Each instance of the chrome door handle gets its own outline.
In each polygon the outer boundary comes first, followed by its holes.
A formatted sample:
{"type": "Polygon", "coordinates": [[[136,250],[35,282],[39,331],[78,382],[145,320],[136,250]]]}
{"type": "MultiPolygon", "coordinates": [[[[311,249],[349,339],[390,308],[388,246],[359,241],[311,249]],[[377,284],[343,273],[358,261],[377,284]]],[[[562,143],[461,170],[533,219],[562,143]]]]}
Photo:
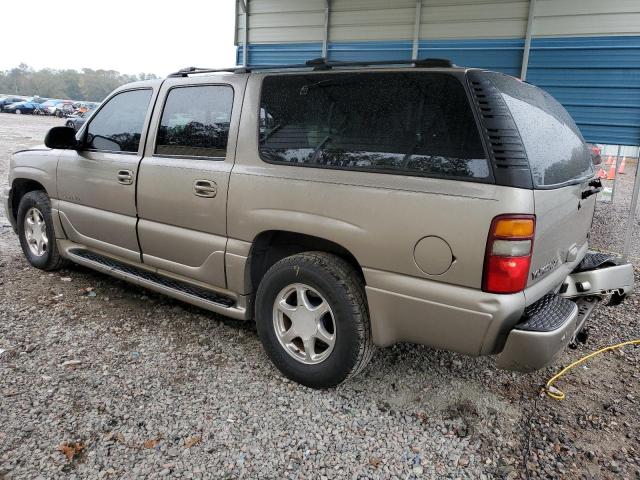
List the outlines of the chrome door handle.
{"type": "Polygon", "coordinates": [[[129,170],[119,170],[117,174],[117,178],[118,182],[124,185],[131,185],[133,182],[133,172],[129,170]]]}
{"type": "Polygon", "coordinates": [[[212,198],[216,196],[217,192],[217,186],[215,182],[210,180],[196,180],[193,187],[195,195],[201,197],[212,198]]]}

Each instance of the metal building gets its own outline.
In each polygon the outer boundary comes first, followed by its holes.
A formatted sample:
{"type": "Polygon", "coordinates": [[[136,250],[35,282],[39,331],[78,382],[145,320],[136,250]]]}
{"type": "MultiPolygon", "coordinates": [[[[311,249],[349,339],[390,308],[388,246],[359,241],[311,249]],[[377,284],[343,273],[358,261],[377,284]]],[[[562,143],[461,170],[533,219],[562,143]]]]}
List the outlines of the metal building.
{"type": "Polygon", "coordinates": [[[596,143],[631,145],[640,145],[640,0],[278,0],[238,0],[236,30],[237,64],[256,65],[300,63],[313,58],[324,57],[330,60],[409,60],[413,58],[444,57],[459,65],[487,68],[518,76],[547,90],[566,106],[578,124],[587,140],[596,143]]]}

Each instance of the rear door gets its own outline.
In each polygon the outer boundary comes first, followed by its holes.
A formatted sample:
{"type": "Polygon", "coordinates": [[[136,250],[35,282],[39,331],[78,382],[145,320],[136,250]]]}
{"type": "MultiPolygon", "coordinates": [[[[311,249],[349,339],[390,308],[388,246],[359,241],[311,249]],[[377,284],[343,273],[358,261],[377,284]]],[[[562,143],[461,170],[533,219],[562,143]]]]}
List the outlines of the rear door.
{"type": "Polygon", "coordinates": [[[143,147],[141,140],[145,136],[154,94],[152,86],[124,90],[117,92],[107,100],[79,135],[86,139],[86,147],[80,150],[64,150],[59,159],[57,173],[60,218],[65,231],[71,240],[87,246],[135,261],[141,260],[135,229],[136,219],[135,185],[143,147]]]}
{"type": "Polygon", "coordinates": [[[162,270],[225,289],[224,259],[227,237],[226,209],[229,175],[234,162],[237,131],[246,76],[240,75],[190,78],[187,85],[184,79],[168,79],[163,83],[158,102],[160,107],[153,119],[145,157],[142,162],[138,182],[138,234],[144,263],[162,270]]]}
{"type": "Polygon", "coordinates": [[[536,230],[528,285],[533,285],[566,262],[574,262],[587,243],[595,208],[596,195],[588,194],[593,189],[589,184],[595,174],[590,152],[575,123],[567,111],[556,100],[543,90],[510,77],[499,74],[491,74],[491,80],[501,92],[517,126],[524,145],[531,170],[534,189],[534,198],[536,221],[536,230]]]}

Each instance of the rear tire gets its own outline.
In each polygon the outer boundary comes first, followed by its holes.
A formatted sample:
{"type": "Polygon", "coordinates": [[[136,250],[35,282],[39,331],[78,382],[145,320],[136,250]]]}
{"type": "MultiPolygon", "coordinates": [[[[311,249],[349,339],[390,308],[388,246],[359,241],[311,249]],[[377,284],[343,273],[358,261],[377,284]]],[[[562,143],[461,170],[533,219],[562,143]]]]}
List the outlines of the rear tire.
{"type": "Polygon", "coordinates": [[[23,253],[31,265],[37,268],[48,271],[60,269],[66,264],[65,260],[60,256],[57,246],[51,211],[51,203],[49,197],[44,191],[37,190],[26,193],[20,201],[18,209],[17,220],[18,234],[23,253]]]}
{"type": "Polygon", "coordinates": [[[278,369],[288,378],[309,387],[318,389],[333,387],[362,371],[371,358],[374,348],[372,342],[368,311],[363,283],[354,267],[338,256],[322,252],[305,252],[282,259],[271,267],[261,280],[256,297],[256,323],[259,336],[268,356],[278,369]],[[301,332],[306,331],[299,336],[287,335],[297,322],[302,322],[301,332]],[[309,319],[317,307],[322,305],[326,312],[322,318],[309,319]],[[278,307],[290,290],[291,300],[284,300],[287,309],[285,313],[278,307]],[[307,334],[313,336],[311,351],[303,338],[307,334]],[[308,326],[319,325],[316,333],[308,334],[308,326]],[[282,339],[293,336],[289,343],[282,339]],[[289,319],[287,312],[293,317],[303,320],[289,319]],[[301,318],[296,312],[303,311],[301,318]]]}

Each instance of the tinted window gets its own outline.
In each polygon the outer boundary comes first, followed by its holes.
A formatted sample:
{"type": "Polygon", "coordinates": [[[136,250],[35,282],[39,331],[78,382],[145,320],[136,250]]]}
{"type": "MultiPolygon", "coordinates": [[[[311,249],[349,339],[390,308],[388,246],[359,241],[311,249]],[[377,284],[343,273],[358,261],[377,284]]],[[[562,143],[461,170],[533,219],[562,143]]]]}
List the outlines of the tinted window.
{"type": "Polygon", "coordinates": [[[110,99],[104,106],[93,118],[88,128],[87,142],[90,148],[107,151],[137,152],[146,115],[152,93],[150,89],[123,92],[118,94],[110,99]]]}
{"type": "Polygon", "coordinates": [[[194,156],[211,157],[225,157],[230,125],[231,112],[233,101],[233,91],[231,87],[225,86],[191,86],[175,88],[169,91],[160,123],[156,144],[156,153],[162,155],[194,156]]]}
{"type": "Polygon", "coordinates": [[[473,116],[463,87],[456,78],[446,74],[417,72],[375,73],[362,73],[320,74],[268,76],[263,81],[260,115],[260,154],[267,161],[319,167],[377,171],[413,175],[447,176],[469,178],[489,178],[489,169],[473,116]]]}
{"type": "Polygon", "coordinates": [[[593,166],[590,152],[577,126],[565,108],[549,94],[541,89],[506,75],[495,73],[487,73],[493,84],[499,89],[513,116],[526,150],[535,184],[539,186],[548,186],[562,183],[575,179],[584,178],[593,174],[593,166]]]}

